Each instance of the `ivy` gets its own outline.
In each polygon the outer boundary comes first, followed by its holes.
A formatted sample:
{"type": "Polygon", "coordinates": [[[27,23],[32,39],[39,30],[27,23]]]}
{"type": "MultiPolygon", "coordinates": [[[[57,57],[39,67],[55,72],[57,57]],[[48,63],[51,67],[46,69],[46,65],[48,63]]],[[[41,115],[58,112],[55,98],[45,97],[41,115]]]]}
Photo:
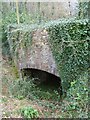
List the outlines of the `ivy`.
{"type": "MultiPolygon", "coordinates": [[[[89,60],[88,56],[89,54],[88,49],[88,45],[90,38],[90,24],[88,19],[82,19],[78,20],[74,19],[61,19],[63,20],[59,20],[51,21],[47,23],[41,23],[39,26],[38,24],[26,25],[21,24],[17,26],[18,25],[12,25],[10,26],[15,27],[15,29],[11,31],[12,36],[15,36],[16,33],[19,32],[19,40],[18,42],[23,45],[23,50],[25,47],[25,49],[32,44],[32,33],[34,30],[41,29],[45,29],[48,31],[49,39],[50,46],[54,57],[55,58],[59,73],[60,73],[60,77],[62,81],[62,84],[63,92],[66,93],[68,88],[70,87],[71,83],[72,82],[77,79],[78,79],[80,75],[84,73],[88,68],[89,66],[88,62],[89,60]]],[[[9,39],[12,41],[12,40],[13,37],[9,39]]],[[[18,37],[14,38],[17,39],[17,38],[18,37]]]]}
{"type": "Polygon", "coordinates": [[[89,66],[88,61],[88,42],[90,39],[90,24],[87,20],[83,20],[83,19],[81,20],[73,20],[63,23],[59,23],[56,25],[52,25],[48,30],[49,36],[49,40],[51,44],[51,48],[57,64],[60,75],[62,82],[63,91],[65,94],[67,90],[73,82],[76,79],[87,70],[89,66]]]}

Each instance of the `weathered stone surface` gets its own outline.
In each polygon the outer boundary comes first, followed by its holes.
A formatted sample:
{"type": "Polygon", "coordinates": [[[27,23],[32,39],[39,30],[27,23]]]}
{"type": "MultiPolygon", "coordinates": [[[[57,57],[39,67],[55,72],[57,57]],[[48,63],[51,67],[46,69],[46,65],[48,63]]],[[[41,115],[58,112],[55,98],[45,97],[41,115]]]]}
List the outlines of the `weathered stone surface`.
{"type": "Polygon", "coordinates": [[[19,50],[19,68],[21,69],[28,68],[32,68],[41,70],[46,71],[57,76],[59,76],[57,69],[57,67],[51,51],[48,40],[48,34],[46,30],[44,29],[45,30],[41,29],[36,29],[38,30],[33,31],[32,36],[32,45],[29,47],[28,47],[27,51],[25,51],[22,49],[19,50]]]}

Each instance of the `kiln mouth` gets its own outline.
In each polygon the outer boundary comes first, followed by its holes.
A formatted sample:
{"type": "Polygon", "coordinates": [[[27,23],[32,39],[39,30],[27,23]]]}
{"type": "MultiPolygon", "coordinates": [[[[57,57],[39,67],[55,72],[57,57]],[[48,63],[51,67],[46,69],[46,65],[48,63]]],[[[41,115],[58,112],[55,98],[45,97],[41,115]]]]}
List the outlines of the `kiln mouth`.
{"type": "Polygon", "coordinates": [[[60,94],[62,94],[61,79],[57,76],[48,72],[38,69],[30,68],[24,68],[23,70],[22,68],[23,76],[24,78],[25,76],[29,78],[34,78],[34,83],[38,86],[43,86],[43,85],[53,90],[57,90],[60,94]]]}

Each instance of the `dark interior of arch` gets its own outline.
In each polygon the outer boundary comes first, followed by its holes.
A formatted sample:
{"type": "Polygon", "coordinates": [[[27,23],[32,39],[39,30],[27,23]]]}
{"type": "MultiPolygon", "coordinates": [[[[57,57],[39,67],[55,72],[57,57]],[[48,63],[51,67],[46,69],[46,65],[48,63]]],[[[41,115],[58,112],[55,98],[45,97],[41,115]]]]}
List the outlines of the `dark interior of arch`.
{"type": "Polygon", "coordinates": [[[61,95],[62,94],[62,90],[61,81],[60,77],[57,76],[46,71],[40,70],[41,69],[28,68],[24,68],[23,70],[22,68],[23,76],[23,77],[26,76],[30,78],[34,78],[34,83],[39,86],[43,86],[43,85],[50,88],[50,89],[54,90],[54,89],[58,91],[60,94],[61,95]]]}

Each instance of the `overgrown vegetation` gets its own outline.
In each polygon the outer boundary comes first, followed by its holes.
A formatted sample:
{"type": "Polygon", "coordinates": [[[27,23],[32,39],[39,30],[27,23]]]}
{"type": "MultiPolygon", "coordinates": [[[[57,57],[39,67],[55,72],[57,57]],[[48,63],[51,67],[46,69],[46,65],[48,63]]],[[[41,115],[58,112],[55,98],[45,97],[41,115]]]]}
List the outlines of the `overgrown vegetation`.
{"type": "Polygon", "coordinates": [[[88,14],[89,10],[88,12],[89,8],[88,10],[89,6],[89,2],[87,2],[83,1],[85,2],[80,2],[78,8],[79,12],[78,13],[78,18],[81,19],[79,18],[83,19],[82,18],[84,19],[89,17],[88,14]]]}
{"type": "MultiPolygon", "coordinates": [[[[41,29],[45,29],[48,31],[49,37],[50,46],[52,50],[54,57],[56,61],[62,82],[62,86],[64,95],[68,94],[67,95],[64,100],[60,103],[60,97],[56,90],[52,91],[49,90],[48,87],[42,86],[36,87],[32,82],[32,80],[28,80],[26,79],[22,81],[20,79],[12,81],[7,80],[7,78],[3,78],[3,86],[7,86],[9,88],[9,92],[8,94],[12,95],[20,100],[24,99],[26,97],[30,98],[28,99],[37,101],[37,103],[45,108],[50,110],[49,112],[44,111],[44,115],[47,116],[51,116],[49,115],[58,111],[60,112],[56,115],[58,116],[52,115],[53,117],[66,118],[87,118],[89,117],[88,112],[88,105],[89,97],[88,99],[89,88],[88,83],[89,61],[89,52],[90,30],[90,21],[87,19],[83,19],[81,18],[86,18],[87,13],[88,3],[82,3],[81,5],[80,3],[80,8],[78,20],[76,19],[65,19],[53,21],[43,24],[41,23],[40,25],[36,24],[30,26],[25,24],[39,23],[38,22],[38,20],[37,13],[35,18],[32,17],[34,16],[29,15],[24,11],[20,12],[20,23],[23,23],[19,25],[10,25],[12,30],[13,31],[8,31],[6,30],[8,25],[11,24],[17,23],[15,11],[9,11],[8,13],[4,12],[2,18],[3,18],[2,25],[2,37],[2,51],[3,55],[9,55],[10,53],[10,47],[8,43],[7,39],[11,40],[11,44],[13,49],[13,56],[15,57],[14,61],[16,61],[17,60],[15,56],[19,57],[18,56],[17,51],[22,46],[24,50],[29,47],[28,46],[32,44],[32,31],[37,28],[41,29]],[[7,32],[9,32],[8,36],[7,32]]],[[[23,117],[27,118],[37,118],[38,116],[38,112],[32,108],[30,107],[26,107],[21,109],[21,113],[23,117]]],[[[8,100],[3,98],[3,102],[7,102],[8,100]]],[[[14,73],[16,70],[16,74],[17,72],[15,65],[14,73]]],[[[1,25],[1,20],[0,23],[1,25]]]]}
{"type": "Polygon", "coordinates": [[[79,78],[82,73],[83,75],[85,71],[88,70],[89,66],[88,62],[89,60],[88,55],[88,45],[90,37],[90,22],[89,24],[88,20],[83,20],[83,19],[81,20],[73,20],[75,21],[69,20],[64,22],[64,21],[53,26],[53,25],[49,28],[49,32],[50,38],[51,48],[53,52],[53,54],[57,63],[60,76],[62,80],[62,85],[64,89],[64,91],[65,93],[70,86],[71,81],[75,81],[74,80],[79,78]]]}
{"type": "Polygon", "coordinates": [[[34,84],[34,78],[30,79],[30,78],[27,79],[26,77],[24,80],[18,79],[20,80],[12,81],[12,85],[11,83],[10,88],[9,90],[12,95],[17,98],[20,99],[20,100],[25,98],[25,97],[29,99],[36,100],[34,99],[44,100],[48,100],[52,99],[54,101],[60,101],[61,99],[59,94],[57,90],[58,89],[54,87],[55,88],[49,88],[53,86],[51,86],[47,85],[47,86],[43,83],[42,83],[38,85],[34,84]]]}
{"type": "MultiPolygon", "coordinates": [[[[90,37],[90,24],[87,19],[75,20],[77,19],[69,19],[68,21],[64,19],[62,20],[60,20],[47,23],[46,24],[36,25],[36,27],[28,27],[29,28],[27,30],[23,28],[27,28],[27,27],[23,26],[21,27],[22,29],[16,29],[15,33],[17,32],[21,32],[23,35],[23,31],[27,33],[29,33],[33,30],[38,28],[41,29],[45,29],[48,31],[49,37],[50,46],[51,48],[58,67],[58,71],[59,71],[62,82],[63,92],[65,96],[67,93],[66,101],[70,102],[69,103],[68,106],[65,104],[62,105],[62,108],[64,113],[62,113],[62,117],[77,117],[75,116],[79,117],[88,116],[88,76],[89,66],[88,62],[89,62],[88,54],[89,56],[88,45],[90,37]]],[[[51,95],[49,94],[45,91],[45,93],[39,90],[39,92],[37,89],[37,94],[34,90],[34,97],[36,94],[40,96],[35,98],[36,99],[45,99],[49,100],[51,95]]],[[[60,100],[60,97],[55,97],[54,99],[60,100]]],[[[29,40],[27,36],[25,40],[29,40]]],[[[18,27],[19,26],[15,27],[18,28],[18,27]]],[[[13,33],[15,36],[14,32],[13,33]]]]}
{"type": "MultiPolygon", "coordinates": [[[[30,37],[30,32],[31,34],[32,36],[32,32],[30,31],[34,31],[34,29],[47,29],[49,36],[49,40],[50,46],[52,50],[53,54],[57,64],[59,73],[60,73],[60,77],[62,80],[63,93],[64,91],[65,95],[67,90],[70,86],[70,83],[74,80],[79,78],[81,74],[85,74],[84,73],[88,68],[89,67],[88,62],[89,60],[88,55],[88,44],[90,37],[90,24],[87,19],[82,20],[84,19],[78,20],[74,19],[70,19],[67,21],[66,19],[62,19],[64,20],[52,21],[51,22],[44,24],[34,26],[36,27],[30,26],[29,25],[27,29],[27,26],[15,26],[16,31],[12,31],[12,32],[9,39],[12,46],[14,45],[16,48],[13,49],[14,53],[12,54],[16,54],[15,52],[17,48],[17,46],[15,46],[16,42],[18,42],[17,39],[17,34],[19,33],[20,38],[19,36],[18,40],[21,41],[22,39],[21,46],[25,52],[25,49],[28,49],[24,47],[28,45],[28,44],[32,44],[32,37],[30,37]],[[12,44],[12,41],[16,41],[14,42],[12,44]]],[[[20,45],[20,42],[19,43],[20,45]]]]}
{"type": "MultiPolygon", "coordinates": [[[[7,7],[7,3],[3,2],[2,5],[2,20],[1,27],[2,31],[1,29],[2,33],[2,54],[5,56],[9,56],[7,57],[11,58],[10,50],[8,41],[6,40],[8,39],[7,32],[7,26],[11,24],[17,24],[17,16],[15,8],[16,9],[15,7],[13,10],[6,11],[8,10],[5,9],[9,9],[7,7]]],[[[22,25],[22,23],[25,24],[30,24],[28,25],[33,24],[34,24],[38,23],[39,19],[38,21],[39,16],[38,13],[34,14],[35,15],[29,14],[27,14],[25,10],[25,8],[24,8],[20,10],[19,15],[19,20],[21,21],[19,21],[22,25]]],[[[43,19],[42,17],[42,21],[45,21],[43,19]]]]}
{"type": "Polygon", "coordinates": [[[23,117],[27,119],[28,118],[38,118],[39,116],[39,114],[37,110],[31,107],[25,107],[21,109],[20,108],[20,112],[23,117]]]}
{"type": "Polygon", "coordinates": [[[71,81],[71,86],[67,93],[67,98],[66,96],[65,100],[68,101],[68,105],[66,105],[64,104],[62,109],[63,115],[62,117],[66,117],[64,118],[68,117],[67,118],[71,116],[73,118],[85,118],[89,117],[88,110],[88,102],[89,98],[88,93],[89,93],[88,84],[88,75],[87,71],[82,75],[81,75],[79,79],[75,79],[72,83],[71,81]]]}
{"type": "MultiPolygon", "coordinates": [[[[35,85],[33,84],[32,80],[25,80],[27,79],[22,80],[18,79],[20,80],[12,81],[12,84],[10,88],[11,94],[15,97],[19,99],[22,99],[26,97],[29,97],[29,95],[32,95],[33,90],[35,89],[35,85]]],[[[31,97],[32,97],[33,96],[31,96],[31,97]]]]}

